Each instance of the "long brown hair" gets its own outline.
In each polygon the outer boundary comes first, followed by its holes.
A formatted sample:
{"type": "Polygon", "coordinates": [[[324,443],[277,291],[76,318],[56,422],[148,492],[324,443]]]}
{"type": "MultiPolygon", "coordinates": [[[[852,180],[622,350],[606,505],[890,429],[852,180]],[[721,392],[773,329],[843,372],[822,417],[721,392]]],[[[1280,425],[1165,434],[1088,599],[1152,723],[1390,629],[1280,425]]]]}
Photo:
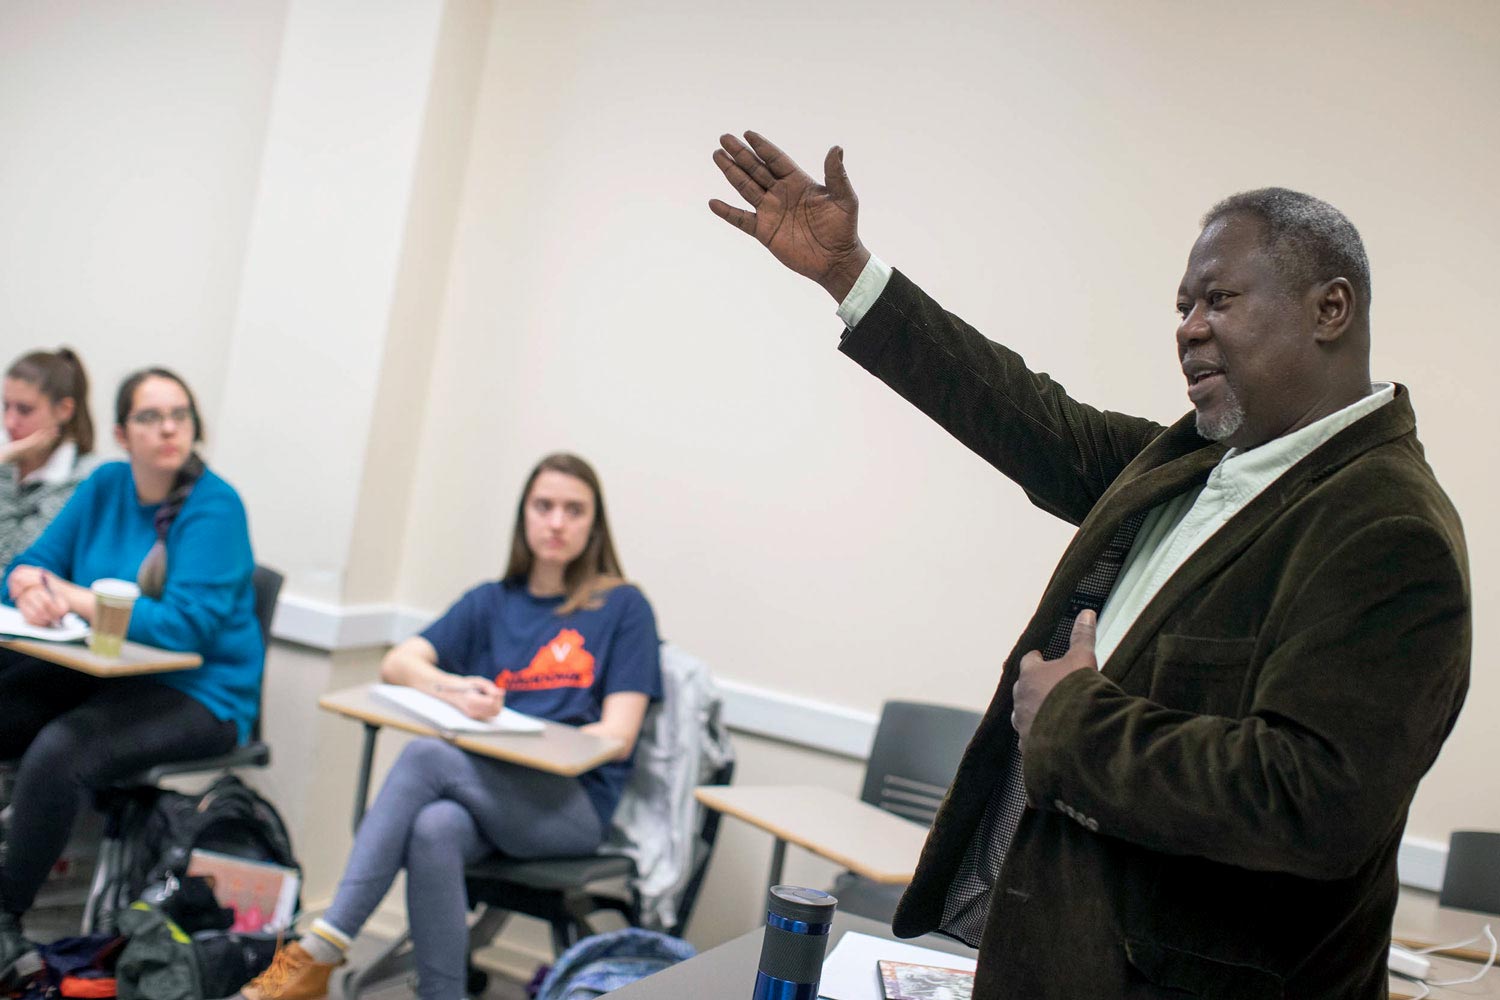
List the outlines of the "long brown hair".
{"type": "Polygon", "coordinates": [[[62,436],[73,441],[80,456],[93,451],[95,433],[88,402],[88,379],[81,361],[75,352],[66,347],[60,347],[56,352],[34,351],[16,360],[5,373],[5,377],[17,379],[34,387],[49,399],[55,407],[67,398],[74,401],[73,415],[62,429],[62,436]]]}
{"type": "Polygon", "coordinates": [[[613,545],[599,479],[593,468],[582,458],[570,453],[560,452],[544,456],[531,472],[519,498],[505,579],[523,581],[528,578],[535,560],[525,534],[525,507],[536,478],[544,471],[553,471],[576,478],[589,487],[594,499],[594,519],[585,548],[564,570],[564,584],[566,597],[556,614],[564,615],[584,607],[597,607],[599,597],[626,581],[613,545]]]}

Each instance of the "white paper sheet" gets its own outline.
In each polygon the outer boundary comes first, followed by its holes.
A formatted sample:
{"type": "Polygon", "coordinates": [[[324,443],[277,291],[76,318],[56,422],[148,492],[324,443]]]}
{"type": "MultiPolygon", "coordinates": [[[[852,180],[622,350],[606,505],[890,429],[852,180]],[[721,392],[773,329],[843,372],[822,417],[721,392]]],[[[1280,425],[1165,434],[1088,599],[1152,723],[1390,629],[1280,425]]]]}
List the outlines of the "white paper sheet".
{"type": "Polygon", "coordinates": [[[61,625],[55,628],[50,628],[32,625],[26,622],[20,611],[10,606],[0,605],[0,636],[28,638],[62,642],[78,641],[86,638],[89,633],[89,626],[82,618],[71,612],[64,616],[61,625]]]}
{"type": "Polygon", "coordinates": [[[441,699],[410,687],[377,683],[370,689],[373,696],[405,710],[428,722],[441,731],[457,733],[541,733],[544,727],[543,721],[505,707],[499,716],[489,720],[472,719],[441,699]]]}
{"type": "Polygon", "coordinates": [[[890,960],[971,971],[976,967],[976,960],[924,947],[894,941],[857,932],[848,932],[824,961],[818,996],[827,1000],[882,1000],[883,993],[878,966],[879,960],[890,960]]]}

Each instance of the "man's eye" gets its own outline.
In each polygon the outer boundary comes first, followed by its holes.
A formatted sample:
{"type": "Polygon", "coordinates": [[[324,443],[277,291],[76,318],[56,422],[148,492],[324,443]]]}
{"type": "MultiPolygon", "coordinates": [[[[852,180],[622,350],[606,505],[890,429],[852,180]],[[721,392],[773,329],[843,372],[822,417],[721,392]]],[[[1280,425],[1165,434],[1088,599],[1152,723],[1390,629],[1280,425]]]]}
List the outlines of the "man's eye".
{"type": "Polygon", "coordinates": [[[1191,305],[1183,303],[1178,303],[1176,306],[1176,311],[1180,318],[1186,319],[1191,310],[1191,305]]]}
{"type": "Polygon", "coordinates": [[[1220,306],[1231,298],[1229,293],[1222,291],[1213,291],[1206,297],[1209,305],[1216,308],[1220,306]]]}

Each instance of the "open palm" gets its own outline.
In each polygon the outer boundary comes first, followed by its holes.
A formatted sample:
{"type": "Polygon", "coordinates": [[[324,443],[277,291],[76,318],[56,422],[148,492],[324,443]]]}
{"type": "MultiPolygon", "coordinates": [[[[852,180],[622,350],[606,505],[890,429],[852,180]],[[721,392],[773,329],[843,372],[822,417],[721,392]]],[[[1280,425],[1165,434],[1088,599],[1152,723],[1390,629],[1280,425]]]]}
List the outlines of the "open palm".
{"type": "Polygon", "coordinates": [[[757,239],[786,267],[816,281],[841,300],[869,256],[860,242],[857,228],[858,202],[843,167],[841,148],[832,147],[824,160],[825,183],[819,184],[776,146],[755,132],[746,132],[748,146],[733,135],[720,136],[721,148],[712,156],[726,178],[755,211],[746,211],[714,198],[708,204],[714,213],[757,239]]]}

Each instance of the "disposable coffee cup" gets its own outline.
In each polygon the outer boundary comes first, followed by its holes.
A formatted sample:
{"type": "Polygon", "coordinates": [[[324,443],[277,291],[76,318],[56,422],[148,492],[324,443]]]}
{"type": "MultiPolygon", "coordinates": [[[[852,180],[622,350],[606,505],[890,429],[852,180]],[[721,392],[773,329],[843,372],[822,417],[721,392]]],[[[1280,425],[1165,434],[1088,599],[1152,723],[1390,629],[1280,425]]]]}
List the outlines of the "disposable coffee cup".
{"type": "Polygon", "coordinates": [[[117,579],[101,579],[94,582],[91,589],[96,601],[96,612],[88,643],[89,650],[100,657],[118,658],[121,654],[134,604],[140,593],[140,589],[135,583],[117,579]]]}

